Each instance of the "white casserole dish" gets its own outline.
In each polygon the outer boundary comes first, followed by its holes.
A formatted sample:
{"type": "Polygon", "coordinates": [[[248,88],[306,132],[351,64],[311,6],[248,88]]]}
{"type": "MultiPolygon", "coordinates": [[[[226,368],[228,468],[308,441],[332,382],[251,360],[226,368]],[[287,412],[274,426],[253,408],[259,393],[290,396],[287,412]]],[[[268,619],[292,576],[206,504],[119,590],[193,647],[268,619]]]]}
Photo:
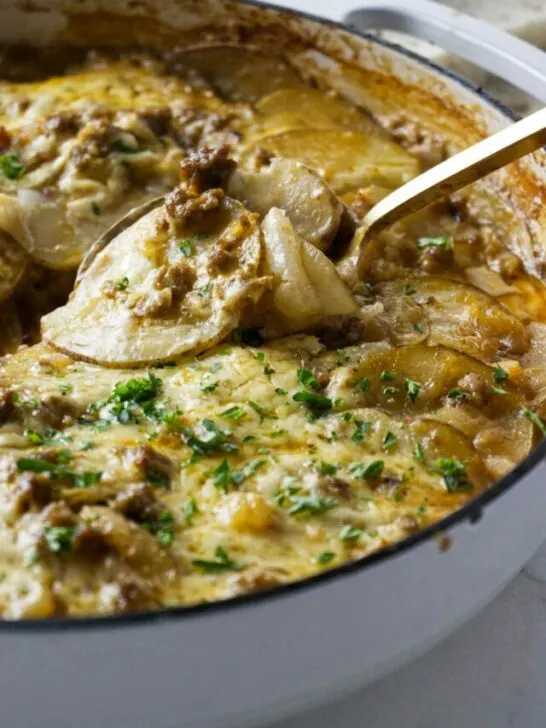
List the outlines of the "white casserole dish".
{"type": "MultiPolygon", "coordinates": [[[[471,503],[438,524],[385,551],[311,579],[265,593],[215,604],[133,617],[0,624],[0,703],[4,728],[73,727],[162,728],[256,726],[371,681],[432,645],[483,606],[509,581],[542,542],[546,531],[545,441],[519,467],[471,503]]],[[[356,89],[331,73],[332,82],[380,116],[398,101],[377,79],[409,93],[408,108],[418,122],[447,136],[454,150],[510,122],[509,113],[463,81],[396,48],[333,24],[269,7],[218,0],[91,0],[5,1],[0,9],[0,41],[5,42],[53,43],[68,39],[93,44],[118,34],[121,42],[135,37],[145,42],[197,34],[201,27],[213,25],[225,36],[245,37],[252,30],[254,43],[281,45],[290,56],[290,39],[298,36],[330,56],[345,59],[369,71],[370,85],[356,89]]],[[[411,4],[392,2],[352,14],[351,21],[361,26],[417,31],[546,99],[546,60],[542,54],[471,19],[456,15],[423,0],[411,4]]],[[[496,176],[490,190],[509,196],[515,211],[514,234],[527,240],[528,265],[538,271],[546,255],[546,155],[539,153],[496,176]]],[[[309,51],[299,62],[326,64],[325,57],[309,51]]]]}

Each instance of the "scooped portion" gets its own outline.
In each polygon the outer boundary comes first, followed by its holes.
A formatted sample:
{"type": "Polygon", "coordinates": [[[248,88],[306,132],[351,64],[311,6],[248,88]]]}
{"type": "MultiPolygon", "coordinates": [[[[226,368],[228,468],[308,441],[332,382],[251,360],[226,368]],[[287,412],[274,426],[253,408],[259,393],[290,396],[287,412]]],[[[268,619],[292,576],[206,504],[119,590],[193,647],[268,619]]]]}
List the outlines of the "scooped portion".
{"type": "Polygon", "coordinates": [[[212,189],[192,198],[180,186],[167,196],[164,204],[147,214],[120,234],[98,253],[75,289],[68,303],[42,319],[43,338],[59,349],[79,358],[109,366],[133,366],[168,361],[190,351],[196,353],[211,347],[238,326],[243,311],[250,302],[256,302],[266,290],[268,279],[258,275],[262,255],[262,243],[256,215],[250,213],[238,202],[225,196],[221,189],[212,189]]]}

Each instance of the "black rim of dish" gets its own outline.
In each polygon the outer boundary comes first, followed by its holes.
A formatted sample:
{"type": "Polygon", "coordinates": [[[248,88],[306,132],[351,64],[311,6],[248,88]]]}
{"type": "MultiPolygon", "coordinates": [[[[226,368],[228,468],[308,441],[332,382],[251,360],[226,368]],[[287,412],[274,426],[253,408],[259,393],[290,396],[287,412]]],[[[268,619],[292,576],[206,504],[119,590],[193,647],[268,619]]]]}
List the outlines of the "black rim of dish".
{"type": "MultiPolygon", "coordinates": [[[[151,622],[187,618],[204,617],[217,612],[243,608],[267,601],[282,598],[304,590],[313,589],[354,574],[396,556],[400,555],[416,546],[443,534],[463,522],[477,523],[482,517],[486,506],[513,487],[546,457],[546,437],[534,450],[510,472],[481,494],[441,520],[400,541],[355,561],[347,563],[309,577],[256,593],[245,594],[209,603],[166,608],[145,612],[125,615],[121,614],[47,619],[34,619],[15,621],[0,619],[0,630],[44,630],[104,628],[143,625],[151,622]]],[[[349,26],[308,13],[274,5],[258,0],[237,0],[242,4],[250,5],[308,20],[343,31],[393,50],[450,79],[479,96],[495,109],[514,121],[520,117],[471,81],[397,44],[371,33],[360,31],[349,26]]]]}

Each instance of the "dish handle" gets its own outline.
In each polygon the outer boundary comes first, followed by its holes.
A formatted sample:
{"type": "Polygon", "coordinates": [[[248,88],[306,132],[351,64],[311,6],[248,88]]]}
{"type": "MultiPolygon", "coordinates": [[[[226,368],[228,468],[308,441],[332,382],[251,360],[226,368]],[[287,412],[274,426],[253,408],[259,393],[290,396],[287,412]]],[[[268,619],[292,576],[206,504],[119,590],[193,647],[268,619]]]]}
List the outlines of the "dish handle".
{"type": "Polygon", "coordinates": [[[523,90],[546,104],[546,53],[528,43],[473,17],[429,0],[379,0],[375,1],[357,0],[359,6],[345,14],[344,23],[359,30],[383,29],[403,32],[437,44],[444,49],[467,60],[523,90]]]}

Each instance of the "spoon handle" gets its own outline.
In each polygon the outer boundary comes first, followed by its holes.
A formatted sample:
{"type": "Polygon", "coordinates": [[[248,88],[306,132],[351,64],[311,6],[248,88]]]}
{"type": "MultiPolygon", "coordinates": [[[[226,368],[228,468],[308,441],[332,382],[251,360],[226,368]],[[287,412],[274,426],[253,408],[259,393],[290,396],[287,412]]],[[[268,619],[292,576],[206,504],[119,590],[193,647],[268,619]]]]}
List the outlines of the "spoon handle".
{"type": "Polygon", "coordinates": [[[367,237],[372,233],[376,234],[405,216],[421,209],[533,151],[546,143],[546,107],[545,107],[433,167],[388,195],[371,209],[362,221],[367,237]]]}

